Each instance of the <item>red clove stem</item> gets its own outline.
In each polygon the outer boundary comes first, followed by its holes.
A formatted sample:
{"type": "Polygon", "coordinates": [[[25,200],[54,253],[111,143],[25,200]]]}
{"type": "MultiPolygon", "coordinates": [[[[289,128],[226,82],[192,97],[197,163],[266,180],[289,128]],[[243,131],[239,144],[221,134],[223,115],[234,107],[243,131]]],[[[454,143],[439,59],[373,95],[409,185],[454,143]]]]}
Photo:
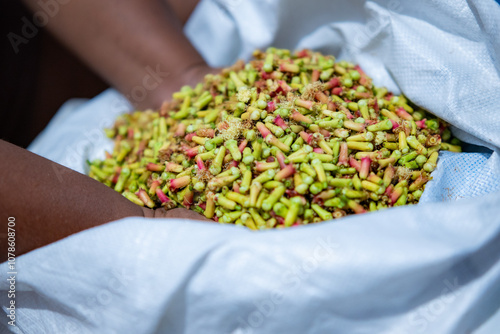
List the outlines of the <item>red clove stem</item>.
{"type": "Polygon", "coordinates": [[[288,126],[280,116],[279,115],[275,118],[274,123],[280,127],[284,130],[285,130],[289,127],[288,126]]]}
{"type": "Polygon", "coordinates": [[[368,157],[363,157],[361,160],[361,167],[359,171],[359,177],[362,179],[366,179],[368,176],[370,169],[371,163],[371,159],[368,157]]]}
{"type": "Polygon", "coordinates": [[[247,141],[246,139],[242,141],[238,147],[239,150],[242,154],[243,152],[243,151],[246,147],[248,143],[248,139],[247,141]]]}

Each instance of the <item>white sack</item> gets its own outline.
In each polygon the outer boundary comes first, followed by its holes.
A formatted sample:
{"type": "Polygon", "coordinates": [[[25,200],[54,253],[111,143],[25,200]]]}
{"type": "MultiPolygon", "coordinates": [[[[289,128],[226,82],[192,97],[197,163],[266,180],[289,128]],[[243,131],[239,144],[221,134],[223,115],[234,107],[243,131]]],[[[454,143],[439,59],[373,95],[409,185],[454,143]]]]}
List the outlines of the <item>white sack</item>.
{"type": "MultiPolygon", "coordinates": [[[[85,231],[17,258],[17,327],[13,332],[24,333],[468,333],[477,328],[500,307],[500,80],[499,75],[500,37],[500,8],[493,0],[447,1],[361,1],[239,0],[207,1],[199,5],[185,28],[187,35],[211,65],[224,67],[238,58],[248,59],[254,49],[271,45],[293,49],[309,47],[358,63],[373,78],[376,85],[384,85],[395,91],[402,91],[413,101],[454,125],[454,133],[462,139],[482,147],[470,146],[474,152],[460,153],[441,152],[439,163],[419,205],[348,217],[336,221],[277,231],[253,232],[234,226],[176,220],[153,220],[130,218],[85,231]]],[[[35,152],[81,172],[85,172],[85,160],[100,157],[110,143],[102,134],[102,127],[111,125],[116,115],[131,108],[118,93],[108,91],[75,109],[63,108],[31,148],[35,152]]],[[[2,279],[0,301],[5,312],[7,282],[2,279]]],[[[7,265],[2,263],[0,272],[7,272],[7,265]]],[[[6,326],[7,318],[2,315],[0,322],[6,326]]]]}

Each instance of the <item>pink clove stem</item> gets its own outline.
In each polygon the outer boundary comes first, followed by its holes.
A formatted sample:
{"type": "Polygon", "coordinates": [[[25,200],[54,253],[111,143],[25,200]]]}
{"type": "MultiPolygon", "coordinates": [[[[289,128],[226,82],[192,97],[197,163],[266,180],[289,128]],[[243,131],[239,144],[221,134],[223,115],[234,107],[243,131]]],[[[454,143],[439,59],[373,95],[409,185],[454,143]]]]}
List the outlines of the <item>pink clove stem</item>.
{"type": "Polygon", "coordinates": [[[340,96],[341,95],[343,90],[342,87],[336,87],[331,90],[331,94],[334,95],[340,96]]]}
{"type": "Polygon", "coordinates": [[[340,79],[336,77],[334,78],[333,78],[324,85],[324,90],[330,90],[337,87],[340,87],[340,79]]]}
{"type": "Polygon", "coordinates": [[[320,71],[316,69],[314,69],[312,73],[311,82],[315,82],[319,80],[320,78],[320,71]]]}
{"type": "Polygon", "coordinates": [[[296,73],[300,72],[300,69],[298,65],[297,64],[289,63],[281,63],[279,69],[282,72],[287,72],[296,73]]]}
{"type": "Polygon", "coordinates": [[[361,204],[355,202],[355,201],[352,200],[348,202],[349,207],[357,214],[366,213],[366,211],[361,204]]]}
{"type": "Polygon", "coordinates": [[[188,189],[184,195],[183,203],[182,204],[189,209],[189,208],[194,202],[194,191],[188,189]]]}
{"type": "Polygon", "coordinates": [[[295,105],[311,110],[313,109],[313,102],[311,101],[299,99],[295,100],[295,105]]]}
{"type": "MultiPolygon", "coordinates": [[[[283,95],[287,95],[286,94],[282,88],[281,87],[277,87],[274,91],[270,92],[269,96],[274,97],[281,94],[283,95]]],[[[267,85],[264,82],[263,86],[267,85]]]]}
{"type": "Polygon", "coordinates": [[[151,185],[150,191],[152,192],[156,192],[157,188],[160,186],[160,182],[157,180],[156,180],[152,182],[151,185]]]}
{"type": "Polygon", "coordinates": [[[264,71],[262,71],[261,70],[260,75],[264,80],[271,79],[271,74],[264,71]]]}
{"type": "Polygon", "coordinates": [[[396,201],[397,201],[402,194],[403,194],[404,190],[402,187],[397,187],[399,188],[395,188],[389,196],[391,201],[392,206],[396,201]]]}
{"type": "Polygon", "coordinates": [[[162,203],[167,203],[172,201],[163,193],[163,192],[160,188],[156,188],[156,194],[159,199],[161,202],[162,203]]]}
{"type": "Polygon", "coordinates": [[[399,127],[400,126],[399,123],[391,119],[392,120],[390,120],[393,125],[393,130],[399,127]]]}
{"type": "Polygon", "coordinates": [[[391,183],[386,189],[385,193],[383,193],[387,196],[391,196],[392,193],[394,189],[394,187],[391,183]]]}
{"type": "Polygon", "coordinates": [[[359,175],[361,179],[366,179],[368,176],[370,169],[371,163],[371,159],[368,157],[363,157],[361,160],[361,167],[359,171],[359,175]]]}
{"type": "Polygon", "coordinates": [[[426,123],[425,125],[426,119],[421,119],[423,120],[417,121],[415,122],[418,128],[423,129],[427,128],[426,127],[426,123]]]}
{"type": "Polygon", "coordinates": [[[284,154],[280,151],[278,151],[276,155],[276,157],[280,165],[280,168],[283,169],[287,166],[285,163],[285,158],[284,154]]]}
{"type": "Polygon", "coordinates": [[[278,224],[280,225],[284,225],[285,221],[285,219],[284,218],[280,216],[276,216],[275,218],[276,218],[278,224]]]}
{"type": "Polygon", "coordinates": [[[329,102],[329,98],[323,92],[319,91],[315,94],[315,98],[320,102],[326,104],[329,102]]]}
{"type": "Polygon", "coordinates": [[[358,71],[360,75],[365,76],[366,76],[366,74],[359,65],[355,65],[355,70],[357,70],[358,71]]]}
{"type": "Polygon", "coordinates": [[[113,177],[112,182],[114,184],[116,184],[118,182],[119,176],[121,172],[121,167],[119,167],[116,171],[113,177]]]}
{"type": "Polygon", "coordinates": [[[174,179],[170,179],[170,189],[173,191],[179,188],[181,188],[187,186],[191,181],[190,177],[188,176],[184,176],[174,179]]]}
{"type": "Polygon", "coordinates": [[[263,138],[265,138],[269,135],[271,135],[271,131],[261,122],[258,122],[256,125],[257,128],[261,134],[263,138]]]}
{"type": "Polygon", "coordinates": [[[361,170],[361,166],[360,162],[353,157],[351,156],[349,159],[349,164],[350,166],[355,168],[358,172],[361,170]]]}
{"type": "Polygon", "coordinates": [[[134,135],[134,129],[130,127],[129,127],[127,131],[127,138],[129,139],[133,139],[134,135]]]}
{"type": "Polygon", "coordinates": [[[323,149],[319,148],[314,148],[313,151],[315,153],[323,154],[324,153],[323,149]]]}
{"type": "Polygon", "coordinates": [[[196,159],[197,166],[199,171],[205,171],[207,169],[201,157],[199,155],[196,159]]]}
{"type": "Polygon", "coordinates": [[[299,134],[302,138],[307,144],[310,144],[312,140],[312,135],[307,133],[303,131],[302,130],[299,134]]]}
{"type": "Polygon", "coordinates": [[[270,112],[274,112],[276,109],[276,103],[273,101],[269,101],[271,102],[268,102],[267,106],[266,111],[270,112]]]}
{"type": "Polygon", "coordinates": [[[150,171],[156,172],[160,172],[164,170],[164,166],[153,163],[152,164],[151,162],[146,165],[146,169],[150,171]]]}
{"type": "Polygon", "coordinates": [[[151,208],[155,207],[154,206],[154,202],[151,199],[147,193],[144,189],[140,189],[136,194],[143,203],[147,206],[151,208]]]}
{"type": "Polygon", "coordinates": [[[291,118],[296,121],[299,122],[304,122],[310,124],[314,123],[313,122],[309,117],[302,114],[296,111],[292,113],[291,118]]]}
{"type": "Polygon", "coordinates": [[[186,141],[192,141],[192,138],[197,135],[194,133],[190,133],[186,135],[185,138],[186,141]]]}
{"type": "Polygon", "coordinates": [[[336,111],[337,110],[337,106],[333,101],[329,101],[328,100],[327,105],[328,110],[332,111],[336,111]]]}
{"type": "Polygon", "coordinates": [[[186,150],[185,152],[188,157],[191,158],[195,157],[198,153],[199,149],[201,146],[197,146],[186,150]]]}
{"type": "Polygon", "coordinates": [[[177,128],[175,134],[174,132],[174,136],[181,137],[185,135],[185,130],[186,132],[187,125],[183,123],[180,123],[177,128]]]}
{"type": "Polygon", "coordinates": [[[242,154],[243,152],[243,151],[246,147],[248,143],[248,142],[246,139],[242,141],[238,147],[239,150],[242,154]]]}
{"type": "Polygon", "coordinates": [[[289,127],[287,125],[282,118],[279,115],[275,118],[274,123],[279,126],[284,130],[285,130],[289,127]]]}
{"type": "Polygon", "coordinates": [[[302,50],[297,52],[296,55],[297,58],[302,58],[309,57],[309,53],[310,53],[308,49],[304,49],[302,50]]]}
{"type": "Polygon", "coordinates": [[[259,172],[263,172],[267,170],[273,168],[275,168],[278,167],[274,164],[271,163],[275,161],[267,162],[265,162],[255,161],[255,170],[259,172]]]}
{"type": "Polygon", "coordinates": [[[396,109],[396,114],[401,118],[405,120],[413,120],[413,117],[403,108],[401,107],[396,109]]]}
{"type": "Polygon", "coordinates": [[[291,91],[292,89],[285,81],[281,80],[279,80],[278,83],[281,88],[282,88],[285,93],[285,94],[291,91]]]}
{"type": "Polygon", "coordinates": [[[341,165],[347,166],[349,165],[348,160],[348,149],[347,142],[343,142],[340,144],[340,148],[338,164],[341,165]]]}
{"type": "Polygon", "coordinates": [[[323,135],[325,139],[331,137],[331,133],[329,131],[324,129],[320,129],[319,133],[320,132],[323,135]]]}

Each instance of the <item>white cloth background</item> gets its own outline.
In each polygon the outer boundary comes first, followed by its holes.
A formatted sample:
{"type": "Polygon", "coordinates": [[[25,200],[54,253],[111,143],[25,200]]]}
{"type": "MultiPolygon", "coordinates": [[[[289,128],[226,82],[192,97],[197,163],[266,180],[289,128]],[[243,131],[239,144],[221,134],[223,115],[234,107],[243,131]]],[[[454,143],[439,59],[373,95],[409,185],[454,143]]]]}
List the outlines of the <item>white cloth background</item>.
{"type": "MultiPolygon", "coordinates": [[[[252,232],[233,226],[178,220],[153,220],[130,218],[82,232],[17,258],[17,328],[8,328],[6,316],[0,317],[0,324],[17,333],[468,333],[476,329],[500,308],[500,88],[499,67],[500,45],[500,8],[493,0],[389,1],[207,0],[198,6],[186,27],[186,34],[211,65],[224,67],[238,58],[248,59],[254,49],[273,45],[292,49],[310,47],[360,64],[376,83],[404,93],[414,102],[453,124],[455,134],[467,142],[481,146],[460,154],[444,152],[419,205],[348,217],[337,221],[279,231],[252,232]]],[[[62,109],[30,150],[81,172],[85,172],[85,160],[100,157],[110,143],[102,134],[102,127],[111,125],[116,116],[131,108],[121,95],[111,90],[85,103],[62,109]]],[[[5,312],[7,282],[0,280],[2,308],[5,312]]],[[[482,332],[497,329],[493,323],[482,332]]],[[[9,271],[3,262],[0,273],[9,271]]]]}

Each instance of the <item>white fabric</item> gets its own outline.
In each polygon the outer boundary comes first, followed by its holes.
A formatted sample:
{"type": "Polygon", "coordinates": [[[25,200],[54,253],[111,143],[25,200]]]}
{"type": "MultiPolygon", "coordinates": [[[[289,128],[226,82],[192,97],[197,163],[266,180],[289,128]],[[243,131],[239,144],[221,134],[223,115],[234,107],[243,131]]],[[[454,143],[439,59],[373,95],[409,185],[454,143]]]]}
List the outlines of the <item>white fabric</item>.
{"type": "MultiPolygon", "coordinates": [[[[0,317],[0,323],[17,333],[467,333],[476,329],[500,308],[500,148],[499,7],[493,0],[397,1],[358,1],[242,0],[208,1],[199,4],[186,28],[186,34],[211,65],[228,65],[238,57],[249,58],[254,48],[271,45],[290,48],[310,47],[359,63],[377,84],[404,91],[410,99],[450,122],[459,137],[483,148],[471,147],[475,152],[457,154],[444,152],[419,205],[392,209],[284,231],[251,232],[234,226],[176,220],[151,220],[130,218],[85,231],[17,258],[17,329],[6,326],[7,317],[0,317]]],[[[62,111],[29,149],[81,172],[85,172],[85,160],[100,157],[110,142],[103,137],[101,128],[111,124],[118,114],[131,108],[120,95],[110,90],[73,110],[62,111]]],[[[2,308],[5,312],[7,282],[3,278],[0,282],[2,308]]],[[[495,333],[496,325],[488,325],[481,333],[495,333]]],[[[7,265],[2,263],[0,272],[7,273],[7,265]]]]}

